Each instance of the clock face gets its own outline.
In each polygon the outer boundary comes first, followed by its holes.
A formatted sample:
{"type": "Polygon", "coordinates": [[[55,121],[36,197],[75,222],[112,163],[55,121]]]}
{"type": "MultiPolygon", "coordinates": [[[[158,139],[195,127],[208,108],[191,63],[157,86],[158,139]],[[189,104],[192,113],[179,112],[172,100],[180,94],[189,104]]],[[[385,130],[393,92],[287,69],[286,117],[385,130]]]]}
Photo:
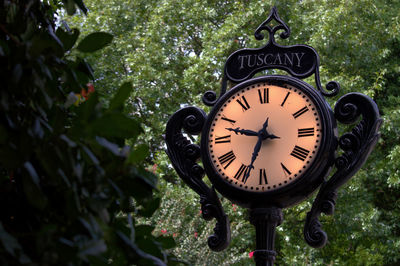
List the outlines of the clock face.
{"type": "Polygon", "coordinates": [[[216,110],[211,115],[212,122],[206,132],[208,157],[212,166],[219,177],[230,185],[239,189],[254,192],[264,192],[273,191],[286,186],[301,178],[312,164],[320,147],[323,131],[320,112],[316,102],[301,88],[282,82],[278,85],[273,85],[264,80],[251,84],[246,87],[242,86],[227,93],[226,97],[215,106],[216,110]]]}

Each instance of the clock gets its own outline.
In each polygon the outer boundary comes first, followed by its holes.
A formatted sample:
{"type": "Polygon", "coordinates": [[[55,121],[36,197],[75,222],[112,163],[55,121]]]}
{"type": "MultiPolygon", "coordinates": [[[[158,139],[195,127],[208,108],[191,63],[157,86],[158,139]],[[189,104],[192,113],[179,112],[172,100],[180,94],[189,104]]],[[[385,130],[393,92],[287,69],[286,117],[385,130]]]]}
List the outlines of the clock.
{"type": "Polygon", "coordinates": [[[286,207],[302,200],[319,186],[330,169],[333,155],[336,147],[336,127],[331,109],[321,95],[308,84],[296,78],[284,76],[265,76],[246,81],[237,85],[231,89],[218,100],[207,118],[202,134],[203,163],[207,174],[213,184],[220,193],[231,200],[245,207],[262,207],[268,205],[286,207]]]}

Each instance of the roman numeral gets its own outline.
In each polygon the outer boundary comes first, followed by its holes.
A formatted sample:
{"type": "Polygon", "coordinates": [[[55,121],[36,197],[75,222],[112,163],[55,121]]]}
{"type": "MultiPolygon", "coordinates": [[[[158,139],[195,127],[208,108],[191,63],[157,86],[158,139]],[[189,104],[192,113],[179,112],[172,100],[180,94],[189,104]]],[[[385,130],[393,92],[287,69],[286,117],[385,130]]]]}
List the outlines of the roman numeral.
{"type": "Polygon", "coordinates": [[[235,100],[241,105],[243,111],[245,111],[249,109],[250,107],[245,97],[243,96],[242,95],[242,99],[244,103],[241,103],[243,102],[239,99],[235,100]]]}
{"type": "Polygon", "coordinates": [[[285,103],[290,93],[291,92],[288,92],[285,97],[282,103],[281,104],[282,107],[285,103]]]}
{"type": "Polygon", "coordinates": [[[293,112],[293,117],[296,118],[297,118],[309,110],[306,105],[305,107],[304,107],[296,112],[294,114],[293,112]]]}
{"type": "Polygon", "coordinates": [[[227,136],[217,137],[215,139],[215,144],[226,143],[232,142],[231,141],[231,136],[229,135],[225,135],[227,136]]]}
{"type": "Polygon", "coordinates": [[[291,173],[283,163],[280,163],[283,170],[286,176],[287,173],[287,175],[291,175],[291,173]]]}
{"type": "Polygon", "coordinates": [[[314,136],[314,128],[301,128],[303,129],[298,129],[298,137],[301,137],[314,136]]]}
{"type": "Polygon", "coordinates": [[[259,169],[259,185],[263,185],[263,180],[264,182],[264,184],[268,184],[267,179],[266,173],[265,169],[259,169]]]}
{"type": "Polygon", "coordinates": [[[262,92],[259,88],[258,90],[259,98],[261,104],[269,103],[269,88],[264,88],[262,92]]]}
{"type": "Polygon", "coordinates": [[[233,125],[234,125],[236,121],[228,118],[224,115],[221,117],[221,119],[229,122],[233,125]]]}
{"type": "Polygon", "coordinates": [[[224,168],[225,170],[236,158],[236,157],[233,152],[234,151],[231,151],[219,157],[218,156],[218,161],[219,160],[221,164],[224,168]]]}
{"type": "Polygon", "coordinates": [[[245,183],[246,183],[246,182],[248,178],[247,174],[248,174],[249,169],[247,165],[242,164],[236,173],[234,177],[234,178],[238,180],[242,177],[242,182],[245,183]]]}
{"type": "Polygon", "coordinates": [[[300,160],[304,161],[308,155],[309,151],[303,148],[296,145],[294,149],[293,150],[290,155],[300,160]]]}

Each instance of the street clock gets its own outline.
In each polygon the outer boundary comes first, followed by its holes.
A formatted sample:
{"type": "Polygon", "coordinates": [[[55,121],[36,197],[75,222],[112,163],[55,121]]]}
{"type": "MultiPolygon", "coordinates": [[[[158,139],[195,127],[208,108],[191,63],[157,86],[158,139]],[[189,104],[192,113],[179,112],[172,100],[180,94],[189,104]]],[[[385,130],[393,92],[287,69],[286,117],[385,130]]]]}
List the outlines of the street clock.
{"type": "Polygon", "coordinates": [[[180,109],[172,115],[167,124],[165,137],[168,155],[180,178],[192,189],[199,194],[203,218],[210,221],[213,217],[217,220],[213,235],[208,238],[208,246],[215,251],[221,251],[229,245],[230,239],[229,219],[224,212],[217,192],[236,204],[249,209],[249,219],[256,229],[256,248],[254,256],[257,265],[272,265],[275,259],[274,243],[275,229],[283,220],[282,210],[302,201],[319,189],[311,209],[307,215],[304,227],[304,238],[311,247],[323,247],[328,238],[319,221],[320,213],[333,214],[338,189],[352,177],[365,162],[379,138],[378,132],[381,122],[378,109],[374,101],[367,96],[359,93],[348,93],[338,99],[333,110],[325,98],[338,95],[340,85],[334,81],[329,82],[324,89],[319,78],[319,56],[311,46],[303,45],[281,46],[275,42],[275,34],[279,29],[281,38],[289,38],[290,28],[278,17],[277,10],[273,8],[268,18],[256,29],[255,36],[257,40],[264,40],[264,31],[268,32],[268,43],[261,48],[241,49],[231,54],[226,61],[220,94],[213,91],[204,92],[203,103],[213,108],[208,115],[200,108],[191,106],[180,109]],[[350,131],[338,136],[337,122],[354,126],[350,131]],[[185,134],[200,135],[200,145],[193,143],[185,134]],[[313,75],[315,79],[315,87],[302,80],[313,75]],[[276,69],[287,71],[288,75],[272,75],[276,69]],[[211,188],[202,180],[206,174],[212,184],[211,188]],[[253,77],[266,71],[268,75],[253,77]],[[234,85],[228,90],[228,80],[234,85]],[[200,158],[203,166],[198,164],[200,158]]]}

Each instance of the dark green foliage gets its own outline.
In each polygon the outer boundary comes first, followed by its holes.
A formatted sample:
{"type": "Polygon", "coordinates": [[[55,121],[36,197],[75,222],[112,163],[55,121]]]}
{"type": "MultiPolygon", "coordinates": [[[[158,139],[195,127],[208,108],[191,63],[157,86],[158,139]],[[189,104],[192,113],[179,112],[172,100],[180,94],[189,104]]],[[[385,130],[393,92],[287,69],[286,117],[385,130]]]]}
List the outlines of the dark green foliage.
{"type": "Polygon", "coordinates": [[[133,148],[126,146],[127,139],[134,144],[142,129],[140,123],[123,112],[124,104],[133,89],[129,82],[122,85],[110,102],[110,107],[106,108],[91,84],[87,85],[93,78],[93,70],[79,52],[91,52],[102,48],[111,42],[112,35],[102,32],[91,33],[76,45],[79,34],[78,29],[70,30],[66,27],[55,27],[55,10],[64,6],[71,15],[77,7],[86,14],[86,8],[81,0],[65,1],[50,6],[42,1],[13,1],[1,0],[0,8],[0,187],[0,265],[32,264],[37,265],[103,265],[107,264],[124,265],[135,263],[142,265],[161,265],[173,259],[164,250],[176,245],[171,237],[156,237],[152,235],[153,227],[136,225],[137,217],[150,217],[160,204],[160,198],[153,198],[153,192],[156,188],[157,177],[143,167],[143,161],[148,153],[143,144],[133,148]]]}
{"type": "MultiPolygon", "coordinates": [[[[320,76],[324,85],[331,80],[339,82],[342,89],[339,95],[329,100],[332,107],[342,94],[355,91],[367,94],[377,102],[384,122],[381,128],[382,137],[365,165],[347,185],[341,188],[334,216],[322,216],[321,221],[329,236],[328,243],[323,249],[312,249],[303,241],[302,230],[306,214],[310,210],[312,199],[285,211],[283,224],[279,227],[276,244],[278,265],[398,265],[400,260],[400,169],[400,67],[400,1],[386,0],[334,0],[326,1],[308,0],[264,1],[230,0],[223,1],[213,0],[202,1],[196,0],[109,0],[105,1],[85,0],[90,11],[87,17],[75,16],[67,19],[74,25],[83,25],[80,29],[85,36],[94,31],[111,32],[114,36],[112,44],[86,58],[96,66],[96,84],[104,95],[109,95],[123,81],[132,81],[135,89],[131,103],[132,111],[142,118],[145,133],[138,137],[151,146],[148,162],[154,164],[162,179],[179,184],[180,182],[165,153],[163,139],[166,121],[174,112],[186,104],[198,106],[210,110],[201,103],[201,97],[206,90],[219,91],[225,59],[236,49],[261,47],[266,42],[254,40],[253,33],[260,23],[266,19],[272,6],[276,6],[280,16],[291,28],[291,36],[284,41],[276,36],[278,43],[286,45],[305,44],[312,46],[319,52],[321,65],[320,76]]],[[[234,207],[227,201],[222,202],[231,220],[232,242],[228,249],[220,253],[211,252],[206,245],[207,236],[212,233],[214,223],[201,220],[199,198],[187,187],[161,182],[162,206],[152,218],[157,224],[156,230],[162,234],[174,236],[178,245],[175,249],[175,254],[197,265],[254,265],[248,254],[254,250],[254,231],[246,220],[246,211],[234,207]]],[[[306,81],[315,86],[314,77],[310,77],[306,81]]],[[[271,70],[270,74],[287,74],[271,70]]],[[[340,134],[347,130],[341,125],[340,134]]]]}
{"type": "Polygon", "coordinates": [[[85,37],[79,44],[77,48],[79,50],[82,52],[93,52],[98,50],[104,47],[105,45],[109,44],[112,40],[113,36],[110,34],[102,32],[95,32],[85,37]]]}

